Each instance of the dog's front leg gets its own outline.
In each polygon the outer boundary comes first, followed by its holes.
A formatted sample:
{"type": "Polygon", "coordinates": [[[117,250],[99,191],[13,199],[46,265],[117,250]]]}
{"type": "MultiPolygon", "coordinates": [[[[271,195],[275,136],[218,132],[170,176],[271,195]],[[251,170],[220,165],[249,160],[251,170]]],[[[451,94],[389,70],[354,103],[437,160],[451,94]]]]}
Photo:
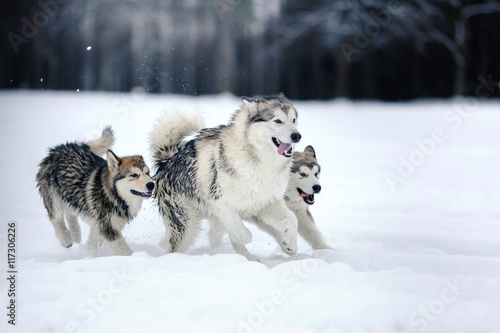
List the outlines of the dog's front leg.
{"type": "Polygon", "coordinates": [[[222,239],[223,235],[227,232],[230,238],[231,244],[235,252],[245,257],[250,261],[258,261],[258,259],[250,254],[245,245],[251,241],[252,237],[250,232],[243,224],[240,217],[235,214],[233,222],[227,218],[223,220],[212,218],[210,220],[210,226],[209,239],[211,248],[219,245],[222,239]],[[227,230],[231,230],[231,233],[227,230]]]}
{"type": "Polygon", "coordinates": [[[247,258],[247,260],[252,261],[259,261],[257,258],[250,254],[250,253],[246,247],[246,246],[242,244],[238,244],[231,241],[231,244],[236,253],[237,253],[247,258]]]}
{"type": "Polygon", "coordinates": [[[284,200],[278,200],[266,207],[256,218],[261,222],[276,230],[279,233],[277,239],[281,238],[282,248],[290,255],[296,255],[298,250],[297,243],[297,235],[298,223],[297,218],[293,212],[287,208],[284,200]]]}
{"type": "Polygon", "coordinates": [[[121,232],[118,232],[119,236],[118,236],[113,240],[107,240],[108,244],[110,247],[114,255],[129,256],[133,253],[132,251],[121,234],[121,232]]]}
{"type": "Polygon", "coordinates": [[[332,249],[325,241],[314,220],[308,210],[303,210],[301,211],[295,211],[299,223],[298,227],[298,231],[301,236],[310,244],[314,250],[321,249],[332,249]]]}
{"type": "Polygon", "coordinates": [[[97,223],[92,223],[91,226],[90,233],[88,239],[87,245],[92,249],[97,250],[103,240],[103,238],[100,233],[97,223]]]}
{"type": "Polygon", "coordinates": [[[209,243],[211,248],[213,248],[217,247],[221,244],[223,237],[226,233],[226,232],[222,225],[219,221],[214,221],[213,219],[209,219],[209,223],[210,227],[209,232],[209,243]]]}
{"type": "Polygon", "coordinates": [[[252,234],[243,224],[241,216],[235,212],[220,210],[221,214],[220,213],[218,219],[228,234],[232,242],[243,245],[250,243],[252,240],[252,234]]]}
{"type": "Polygon", "coordinates": [[[121,229],[123,225],[122,221],[112,218],[108,221],[100,221],[99,226],[99,231],[101,235],[106,241],[111,249],[114,255],[130,256],[132,253],[132,251],[127,244],[124,239],[120,230],[117,230],[117,227],[121,229]]]}

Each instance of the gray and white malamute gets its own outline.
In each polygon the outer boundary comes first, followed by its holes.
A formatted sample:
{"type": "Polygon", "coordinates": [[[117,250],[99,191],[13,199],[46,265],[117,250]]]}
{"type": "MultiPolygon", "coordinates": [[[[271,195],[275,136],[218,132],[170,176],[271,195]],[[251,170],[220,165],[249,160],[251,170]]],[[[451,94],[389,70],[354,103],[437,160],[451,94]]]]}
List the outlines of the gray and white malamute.
{"type": "MultiPolygon", "coordinates": [[[[296,216],[298,220],[298,233],[308,242],[312,245],[313,249],[332,249],[324,240],[309,210],[309,206],[315,203],[314,195],[321,191],[321,186],[319,182],[320,171],[320,167],[317,161],[315,151],[312,146],[307,146],[303,152],[293,152],[292,164],[290,172],[290,177],[284,198],[287,206],[296,216]]],[[[276,238],[285,252],[287,251],[280,242],[279,236],[274,229],[262,223],[257,219],[254,218],[249,221],[254,222],[259,228],[276,238]]],[[[217,231],[217,225],[211,223],[210,238],[210,244],[215,247],[220,243],[224,234],[217,231]]]]}
{"type": "Polygon", "coordinates": [[[36,177],[40,193],[59,242],[64,247],[69,247],[81,241],[81,234],[77,216],[89,223],[91,227],[89,239],[89,245],[96,247],[101,240],[106,240],[115,255],[130,255],[132,252],[122,236],[121,231],[125,225],[138,213],[144,198],[151,197],[155,185],[149,174],[149,170],[141,156],[131,156],[119,158],[110,149],[114,141],[112,129],[108,127],[104,129],[100,138],[88,142],[72,143],[63,144],[50,149],[49,154],[41,163],[36,177]],[[107,161],[99,157],[107,152],[107,161]],[[65,217],[70,231],[64,222],[65,217]]]}
{"type": "Polygon", "coordinates": [[[241,220],[256,220],[275,230],[286,252],[291,255],[297,253],[297,217],[287,208],[284,197],[289,177],[293,144],[300,141],[301,136],[297,129],[297,111],[284,95],[267,97],[257,96],[250,98],[242,97],[243,105],[233,116],[230,123],[216,128],[203,129],[191,141],[180,143],[185,137],[200,129],[202,121],[200,115],[176,112],[167,113],[157,124],[151,135],[151,147],[158,172],[154,178],[158,181],[155,197],[165,224],[169,251],[182,252],[187,248],[198,233],[201,220],[206,219],[219,228],[211,228],[213,233],[228,233],[234,250],[250,259],[254,259],[248,252],[245,245],[251,242],[252,235],[241,220]]]}
{"type": "Polygon", "coordinates": [[[298,233],[315,249],[332,249],[326,242],[318,229],[312,216],[309,210],[309,206],[315,203],[314,195],[320,192],[321,186],[319,182],[319,178],[321,169],[317,161],[315,150],[312,146],[307,146],[303,152],[294,152],[291,169],[290,178],[285,196],[285,200],[288,207],[296,216],[298,220],[298,233]]]}

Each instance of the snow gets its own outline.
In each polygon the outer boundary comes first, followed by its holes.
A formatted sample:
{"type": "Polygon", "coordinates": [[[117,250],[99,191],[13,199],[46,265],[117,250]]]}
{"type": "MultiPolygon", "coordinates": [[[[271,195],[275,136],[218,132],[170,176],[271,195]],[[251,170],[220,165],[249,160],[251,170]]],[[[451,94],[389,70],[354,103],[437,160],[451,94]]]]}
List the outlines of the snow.
{"type": "MultiPolygon", "coordinates": [[[[153,204],[146,201],[137,218],[126,227],[123,234],[135,253],[130,257],[112,256],[108,248],[92,250],[81,244],[66,250],[58,244],[35,185],[37,165],[50,147],[67,141],[91,139],[97,136],[106,124],[112,124],[117,138],[113,151],[119,155],[142,154],[152,167],[147,138],[157,116],[173,105],[195,106],[206,114],[209,127],[224,123],[240,104],[239,98],[228,94],[196,97],[172,95],[146,95],[139,90],[129,93],[0,91],[1,165],[0,209],[2,225],[0,234],[3,274],[0,290],[2,302],[1,332],[385,332],[500,332],[498,315],[500,287],[500,175],[499,171],[500,111],[498,102],[457,98],[443,101],[424,100],[408,103],[356,102],[346,100],[295,102],[299,115],[299,126],[303,139],[297,149],[313,144],[322,168],[321,182],[322,188],[311,211],[325,238],[335,249],[314,251],[301,238],[297,257],[286,256],[270,236],[250,225],[254,238],[248,250],[261,259],[261,263],[251,262],[233,252],[226,236],[220,248],[209,248],[205,230],[186,254],[165,254],[160,245],[165,230],[153,204]],[[7,225],[16,222],[16,326],[8,325],[7,225]]],[[[82,224],[84,244],[90,229],[82,224]]]]}

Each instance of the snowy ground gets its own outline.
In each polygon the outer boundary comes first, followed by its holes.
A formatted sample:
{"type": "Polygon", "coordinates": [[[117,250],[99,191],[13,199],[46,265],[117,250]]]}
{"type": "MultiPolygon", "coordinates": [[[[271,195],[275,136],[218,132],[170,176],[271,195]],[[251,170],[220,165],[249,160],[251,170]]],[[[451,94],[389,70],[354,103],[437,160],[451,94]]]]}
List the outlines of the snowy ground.
{"type": "Polygon", "coordinates": [[[125,230],[124,235],[135,253],[130,257],[114,257],[105,247],[95,252],[80,244],[66,250],[58,244],[35,186],[37,165],[50,147],[68,141],[97,137],[106,123],[113,124],[117,139],[114,150],[119,155],[142,154],[150,161],[147,145],[148,134],[157,115],[173,104],[197,106],[205,112],[210,126],[227,122],[229,116],[240,104],[239,99],[231,95],[195,97],[95,93],[4,91],[0,94],[0,139],[2,185],[0,189],[0,246],[2,274],[0,291],[2,332],[372,332],[378,333],[449,332],[500,332],[500,148],[500,109],[498,101],[453,100],[404,103],[354,102],[339,100],[328,102],[296,102],[303,139],[298,148],[314,145],[322,168],[322,191],[311,210],[327,241],[334,247],[334,251],[314,251],[301,239],[297,257],[287,257],[269,236],[250,226],[254,236],[250,251],[261,258],[261,263],[249,262],[233,253],[227,238],[219,249],[210,249],[203,233],[186,254],[164,254],[159,245],[165,230],[154,208],[148,201],[138,216],[125,230]],[[16,223],[15,297],[9,296],[7,253],[8,223],[16,223]],[[14,299],[16,308],[16,326],[8,325],[9,302],[14,299]]]}

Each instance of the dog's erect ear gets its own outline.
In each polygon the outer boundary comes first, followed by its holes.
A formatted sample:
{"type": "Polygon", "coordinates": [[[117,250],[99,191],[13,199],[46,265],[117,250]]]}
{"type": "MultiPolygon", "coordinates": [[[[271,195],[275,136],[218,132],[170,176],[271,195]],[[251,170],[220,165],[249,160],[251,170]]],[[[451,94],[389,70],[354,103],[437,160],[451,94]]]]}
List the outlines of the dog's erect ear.
{"type": "Polygon", "coordinates": [[[107,153],[107,158],[108,168],[110,172],[112,172],[116,169],[118,168],[121,163],[121,159],[117,156],[110,150],[108,150],[107,153]]]}
{"type": "Polygon", "coordinates": [[[308,154],[314,157],[315,158],[316,158],[316,154],[314,148],[310,145],[309,145],[304,149],[304,153],[308,154]]]}
{"type": "Polygon", "coordinates": [[[251,117],[257,115],[259,111],[258,110],[257,102],[255,98],[247,97],[242,97],[242,100],[244,104],[248,109],[251,117]]]}

